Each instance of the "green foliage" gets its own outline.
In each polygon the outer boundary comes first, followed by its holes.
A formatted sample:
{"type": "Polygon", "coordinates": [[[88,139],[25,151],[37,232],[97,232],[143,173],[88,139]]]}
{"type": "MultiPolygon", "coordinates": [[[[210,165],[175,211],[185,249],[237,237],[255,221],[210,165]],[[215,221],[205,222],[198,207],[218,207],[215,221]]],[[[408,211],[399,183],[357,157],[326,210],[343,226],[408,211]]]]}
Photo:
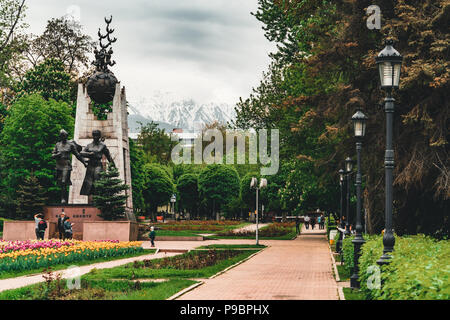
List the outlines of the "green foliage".
{"type": "Polygon", "coordinates": [[[450,243],[446,240],[439,241],[423,235],[412,236],[396,237],[395,249],[392,255],[392,259],[390,264],[381,268],[381,281],[383,285],[382,289],[369,289],[367,283],[373,283],[374,272],[368,272],[369,266],[377,266],[376,262],[382,254],[383,247],[382,242],[382,236],[372,236],[367,239],[362,249],[362,255],[360,259],[360,269],[361,291],[367,299],[388,300],[450,300],[450,268],[449,264],[450,250],[450,243]]]}
{"type": "Polygon", "coordinates": [[[235,199],[239,197],[240,187],[240,180],[237,171],[232,166],[213,164],[207,166],[201,173],[198,180],[199,192],[200,196],[203,200],[205,206],[214,213],[216,212],[220,212],[221,209],[225,209],[226,205],[230,203],[235,199]]]}
{"type": "Polygon", "coordinates": [[[0,134],[2,131],[4,126],[4,122],[6,118],[8,115],[8,111],[7,106],[6,106],[1,103],[0,104],[0,134]]]}
{"type": "Polygon", "coordinates": [[[174,185],[172,179],[162,165],[151,163],[147,163],[142,167],[143,181],[143,191],[142,195],[144,199],[146,208],[150,212],[155,214],[158,206],[164,205],[168,203],[174,191],[174,185]]]}
{"type": "Polygon", "coordinates": [[[181,209],[186,208],[190,214],[195,214],[199,204],[198,178],[198,174],[188,173],[179,177],[176,188],[177,189],[177,193],[179,197],[178,202],[181,209]]]}
{"type": "Polygon", "coordinates": [[[62,62],[65,70],[70,74],[77,74],[82,72],[84,68],[89,67],[89,56],[95,44],[89,35],[83,34],[81,24],[72,19],[70,20],[64,17],[59,18],[53,18],[48,21],[45,30],[42,35],[35,37],[30,37],[27,52],[27,56],[32,63],[38,62],[48,59],[57,59],[62,62]]]}
{"type": "Polygon", "coordinates": [[[108,115],[108,113],[112,112],[112,106],[113,102],[112,101],[104,104],[100,104],[93,101],[92,102],[92,111],[99,121],[100,120],[106,120],[108,115]]]}
{"type": "Polygon", "coordinates": [[[98,180],[94,182],[94,187],[93,200],[94,206],[98,208],[101,212],[99,216],[106,220],[115,220],[123,218],[125,215],[125,206],[128,196],[127,191],[129,188],[119,177],[119,172],[117,168],[111,164],[109,164],[107,169],[101,172],[98,180]]]}
{"type": "Polygon", "coordinates": [[[24,220],[32,219],[35,214],[41,213],[46,201],[45,196],[45,191],[39,183],[38,179],[32,173],[29,177],[25,178],[22,184],[20,184],[17,193],[17,208],[16,213],[18,217],[24,220]]]}
{"type": "Polygon", "coordinates": [[[138,216],[145,210],[144,199],[142,194],[144,186],[144,178],[142,170],[143,165],[145,164],[144,159],[144,153],[141,147],[135,143],[133,139],[129,139],[130,157],[131,176],[132,184],[133,209],[138,216]]]}
{"type": "MultiPolygon", "coordinates": [[[[240,187],[241,199],[243,203],[248,210],[246,211],[252,211],[256,210],[256,190],[255,188],[251,188],[250,185],[252,177],[258,178],[258,182],[260,180],[260,176],[259,173],[255,172],[250,172],[245,175],[241,180],[240,187]]],[[[259,197],[261,197],[261,192],[259,192],[259,197]]]]}
{"type": "Polygon", "coordinates": [[[353,245],[352,241],[354,238],[354,236],[348,236],[343,239],[342,252],[343,250],[343,262],[344,262],[343,266],[347,274],[353,274],[354,262],[354,243],[353,245]]]}
{"type": "Polygon", "coordinates": [[[45,197],[51,202],[59,200],[58,190],[54,177],[55,163],[51,156],[54,145],[58,140],[59,130],[64,129],[71,135],[73,131],[74,121],[70,114],[72,109],[64,102],[57,102],[51,99],[47,101],[38,95],[28,95],[17,100],[10,108],[10,114],[4,122],[4,128],[0,135],[0,183],[4,199],[10,199],[9,203],[17,198],[16,191],[20,183],[33,172],[40,184],[46,191],[45,197]]]}
{"type": "Polygon", "coordinates": [[[73,103],[73,97],[71,96],[72,84],[71,76],[65,70],[63,62],[54,58],[50,58],[26,72],[24,79],[19,87],[20,95],[27,94],[37,94],[41,96],[46,100],[53,99],[57,101],[63,101],[70,104],[73,103]]]}
{"type": "Polygon", "coordinates": [[[172,141],[170,136],[165,132],[165,129],[158,128],[158,123],[151,122],[144,125],[141,124],[140,133],[137,140],[139,145],[141,145],[146,157],[146,162],[158,162],[164,164],[168,164],[171,159],[171,152],[173,148],[177,143],[176,141],[172,141]]]}

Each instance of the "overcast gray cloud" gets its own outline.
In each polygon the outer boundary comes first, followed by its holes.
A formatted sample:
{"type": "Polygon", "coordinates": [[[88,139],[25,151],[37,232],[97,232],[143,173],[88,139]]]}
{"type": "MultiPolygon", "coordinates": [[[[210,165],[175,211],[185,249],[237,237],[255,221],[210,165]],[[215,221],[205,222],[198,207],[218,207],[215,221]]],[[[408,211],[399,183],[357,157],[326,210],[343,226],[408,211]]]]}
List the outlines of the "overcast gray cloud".
{"type": "Polygon", "coordinates": [[[30,25],[30,31],[38,35],[44,30],[47,20],[65,15],[68,11],[78,15],[86,33],[97,39],[97,29],[105,27],[103,17],[113,15],[112,27],[118,40],[114,45],[114,59],[117,63],[112,70],[127,89],[127,95],[130,100],[138,100],[149,95],[156,91],[173,92],[179,97],[192,98],[199,102],[220,102],[235,103],[240,96],[249,96],[252,87],[258,85],[262,72],[266,69],[269,62],[268,53],[274,47],[265,39],[261,24],[249,13],[257,10],[257,0],[108,0],[89,1],[85,0],[28,0],[27,21],[30,25]]]}

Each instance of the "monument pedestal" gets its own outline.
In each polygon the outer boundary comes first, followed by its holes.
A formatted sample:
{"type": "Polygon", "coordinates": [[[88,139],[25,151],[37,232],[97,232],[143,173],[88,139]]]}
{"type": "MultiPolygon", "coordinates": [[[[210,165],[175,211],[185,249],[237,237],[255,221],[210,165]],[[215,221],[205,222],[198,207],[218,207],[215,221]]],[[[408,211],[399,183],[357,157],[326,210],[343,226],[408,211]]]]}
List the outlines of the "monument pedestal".
{"type": "Polygon", "coordinates": [[[101,217],[97,216],[100,214],[100,210],[93,206],[82,204],[62,204],[60,205],[45,206],[43,211],[44,215],[44,220],[49,222],[53,222],[57,224],[60,215],[63,211],[66,217],[70,217],[70,221],[73,225],[73,239],[82,240],[83,238],[83,226],[84,222],[100,221],[104,221],[101,217]]]}

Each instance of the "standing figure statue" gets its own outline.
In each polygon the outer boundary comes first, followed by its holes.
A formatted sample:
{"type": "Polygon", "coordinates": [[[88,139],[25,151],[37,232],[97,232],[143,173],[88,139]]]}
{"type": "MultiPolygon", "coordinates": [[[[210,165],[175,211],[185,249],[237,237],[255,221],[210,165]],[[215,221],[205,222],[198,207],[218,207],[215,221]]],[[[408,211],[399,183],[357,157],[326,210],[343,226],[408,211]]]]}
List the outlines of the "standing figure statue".
{"type": "Polygon", "coordinates": [[[69,142],[67,139],[69,134],[63,129],[61,129],[59,137],[61,141],[57,142],[52,153],[52,158],[56,160],[56,177],[58,185],[61,187],[61,203],[67,203],[66,192],[67,194],[67,186],[72,185],[70,177],[72,169],[71,162],[71,154],[74,154],[77,159],[84,164],[85,167],[87,167],[87,163],[79,153],[81,151],[81,147],[71,140],[69,142]]]}
{"type": "Polygon", "coordinates": [[[93,194],[94,188],[94,182],[100,178],[100,172],[103,171],[102,159],[104,155],[109,162],[114,166],[115,166],[114,162],[107,147],[101,140],[101,134],[100,130],[95,130],[92,132],[93,138],[93,142],[87,145],[84,149],[80,154],[81,156],[89,159],[88,162],[86,173],[82,187],[79,195],[84,195],[89,196],[93,194]]]}

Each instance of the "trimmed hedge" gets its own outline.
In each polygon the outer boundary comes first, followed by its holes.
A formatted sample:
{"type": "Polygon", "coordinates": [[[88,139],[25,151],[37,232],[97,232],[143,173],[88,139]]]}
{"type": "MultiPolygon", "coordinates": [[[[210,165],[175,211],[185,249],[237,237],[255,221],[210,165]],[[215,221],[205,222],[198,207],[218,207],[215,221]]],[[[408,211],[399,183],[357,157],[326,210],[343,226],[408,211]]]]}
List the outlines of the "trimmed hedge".
{"type": "Polygon", "coordinates": [[[347,273],[349,274],[353,274],[354,262],[354,243],[353,245],[352,241],[354,238],[354,236],[350,236],[345,238],[344,237],[342,247],[343,255],[342,253],[344,263],[343,266],[347,273]]]}
{"type": "MultiPolygon", "coordinates": [[[[381,257],[383,249],[382,235],[365,237],[366,242],[362,248],[362,255],[359,262],[360,266],[359,274],[361,287],[361,291],[367,299],[382,300],[450,300],[450,242],[446,240],[439,241],[423,235],[396,237],[395,250],[392,254],[392,259],[390,264],[381,267],[381,281],[383,285],[381,289],[376,287],[376,276],[378,268],[376,261],[381,257]]],[[[347,249],[348,257],[351,250],[347,249]]]]}

